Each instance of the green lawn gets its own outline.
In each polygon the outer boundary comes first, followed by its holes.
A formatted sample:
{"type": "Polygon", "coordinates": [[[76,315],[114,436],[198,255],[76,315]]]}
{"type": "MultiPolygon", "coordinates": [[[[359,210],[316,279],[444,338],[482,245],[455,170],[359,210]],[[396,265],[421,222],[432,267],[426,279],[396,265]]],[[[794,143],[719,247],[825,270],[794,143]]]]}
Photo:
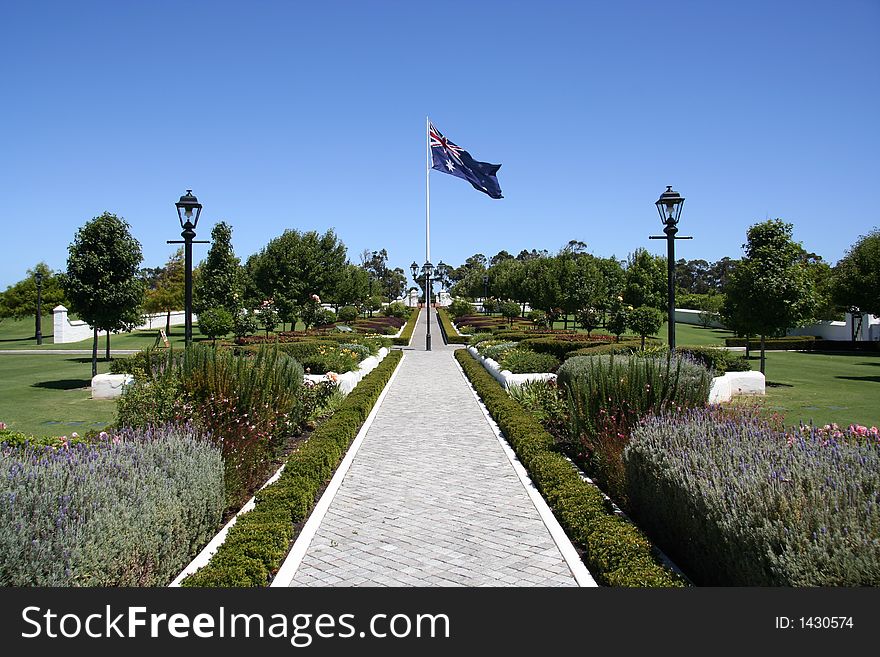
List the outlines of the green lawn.
{"type": "MultiPolygon", "coordinates": [[[[818,354],[806,352],[767,351],[766,371],[767,389],[763,405],[765,411],[782,413],[786,426],[794,425],[801,421],[822,425],[833,422],[842,425],[856,423],[868,426],[880,426],[880,353],[858,353],[818,354]]],[[[752,351],[752,368],[758,370],[759,363],[756,351],[752,351]]]]}
{"type": "MultiPolygon", "coordinates": [[[[68,435],[74,431],[81,433],[90,429],[101,429],[115,418],[115,401],[90,399],[91,360],[87,357],[36,354],[32,355],[0,355],[0,421],[5,422],[10,429],[38,435],[68,435]]],[[[98,367],[100,373],[108,371],[108,364],[99,360],[98,367]]]]}

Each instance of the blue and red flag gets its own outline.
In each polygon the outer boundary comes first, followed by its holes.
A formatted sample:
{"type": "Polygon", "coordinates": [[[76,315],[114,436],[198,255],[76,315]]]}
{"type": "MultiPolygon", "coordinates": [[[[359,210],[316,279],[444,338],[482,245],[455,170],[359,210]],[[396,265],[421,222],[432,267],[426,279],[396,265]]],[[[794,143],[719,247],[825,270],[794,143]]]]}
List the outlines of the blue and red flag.
{"type": "Polygon", "coordinates": [[[503,198],[496,175],[501,165],[491,164],[474,160],[469,153],[446,138],[430,122],[429,127],[429,139],[432,164],[431,168],[466,180],[476,189],[495,199],[503,198]]]}

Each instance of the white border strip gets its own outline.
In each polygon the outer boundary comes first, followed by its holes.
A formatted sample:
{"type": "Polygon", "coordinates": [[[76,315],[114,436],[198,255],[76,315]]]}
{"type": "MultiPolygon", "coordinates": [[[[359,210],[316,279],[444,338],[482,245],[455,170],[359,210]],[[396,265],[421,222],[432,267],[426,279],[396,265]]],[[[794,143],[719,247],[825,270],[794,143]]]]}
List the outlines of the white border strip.
{"type": "Polygon", "coordinates": [[[345,477],[359,449],[399,371],[407,354],[403,354],[394,371],[343,459],[294,543],[288,555],[270,584],[270,588],[275,587],[290,587],[293,579],[318,529],[345,477]]]}
{"type": "Polygon", "coordinates": [[[543,497],[532,482],[526,470],[504,437],[501,431],[471,383],[457,359],[454,359],[463,379],[474,396],[489,425],[506,455],[543,522],[561,553],[572,574],[580,587],[595,587],[599,586],[584,564],[571,541],[566,534],[543,497]]]}

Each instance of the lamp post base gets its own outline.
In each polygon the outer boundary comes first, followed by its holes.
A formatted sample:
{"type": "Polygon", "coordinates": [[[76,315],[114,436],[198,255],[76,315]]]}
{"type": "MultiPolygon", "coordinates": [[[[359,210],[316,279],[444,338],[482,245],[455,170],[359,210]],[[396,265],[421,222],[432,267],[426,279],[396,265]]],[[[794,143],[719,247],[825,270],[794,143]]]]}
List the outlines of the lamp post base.
{"type": "Polygon", "coordinates": [[[431,335],[426,335],[426,351],[431,351],[432,349],[432,340],[431,335]]]}

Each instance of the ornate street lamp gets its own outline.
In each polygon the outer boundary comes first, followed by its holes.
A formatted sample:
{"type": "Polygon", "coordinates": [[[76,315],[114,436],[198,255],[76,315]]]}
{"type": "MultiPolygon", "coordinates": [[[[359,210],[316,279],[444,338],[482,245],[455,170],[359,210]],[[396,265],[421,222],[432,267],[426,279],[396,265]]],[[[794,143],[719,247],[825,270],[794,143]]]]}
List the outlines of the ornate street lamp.
{"type": "Polygon", "coordinates": [[[42,311],[41,310],[41,296],[43,276],[42,272],[38,270],[35,274],[35,279],[37,294],[37,305],[35,321],[35,336],[37,345],[42,345],[41,318],[42,311]]]}
{"type": "Polygon", "coordinates": [[[431,277],[435,267],[429,262],[425,262],[420,271],[416,262],[413,262],[410,266],[414,281],[419,282],[419,276],[423,276],[425,284],[425,301],[427,313],[426,351],[432,351],[431,321],[431,295],[432,281],[431,277]]]}
{"type": "Polygon", "coordinates": [[[670,350],[675,348],[675,266],[674,243],[676,239],[692,239],[692,237],[677,236],[678,228],[677,228],[684,200],[679,193],[674,191],[670,185],[655,203],[664,227],[665,236],[650,236],[649,239],[667,239],[667,307],[668,341],[670,350]]]}
{"type": "Polygon", "coordinates": [[[178,244],[183,243],[185,247],[185,345],[190,347],[192,340],[192,243],[208,243],[208,241],[194,241],[196,234],[195,230],[199,220],[202,207],[197,198],[192,194],[192,190],[187,190],[185,195],[181,196],[179,201],[175,203],[182,232],[183,241],[168,241],[169,244],[178,244]]]}

